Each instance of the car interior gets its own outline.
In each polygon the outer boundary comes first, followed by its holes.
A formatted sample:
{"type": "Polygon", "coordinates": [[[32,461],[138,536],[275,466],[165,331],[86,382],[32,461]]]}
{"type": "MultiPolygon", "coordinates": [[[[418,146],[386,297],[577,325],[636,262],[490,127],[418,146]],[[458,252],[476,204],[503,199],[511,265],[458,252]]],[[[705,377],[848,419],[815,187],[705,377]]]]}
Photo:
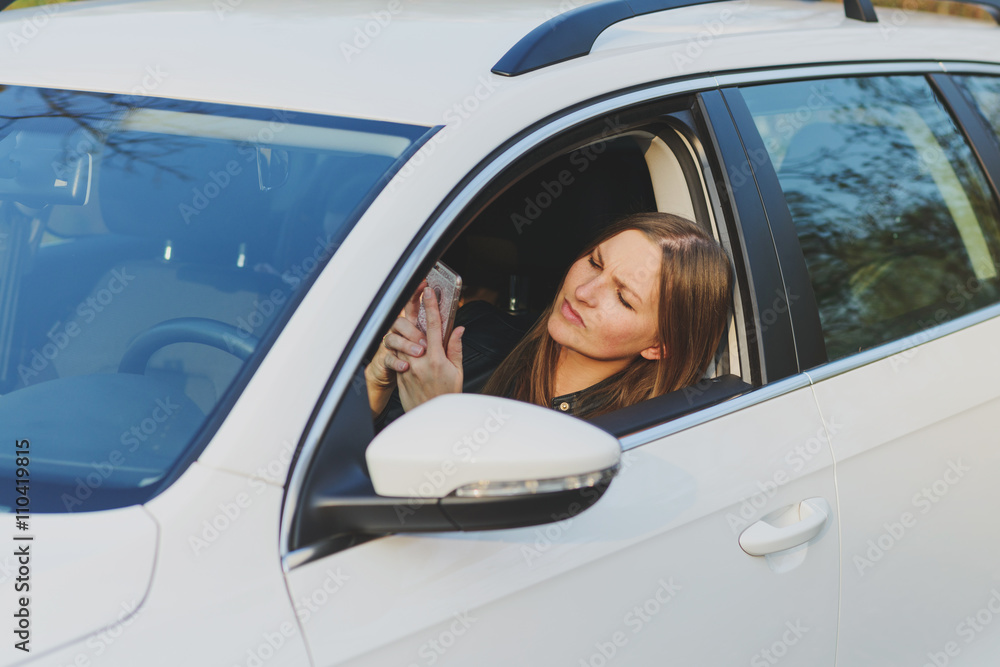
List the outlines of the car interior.
{"type": "MultiPolygon", "coordinates": [[[[493,364],[480,364],[479,345],[509,352],[531,327],[553,297],[566,270],[589,240],[607,225],[629,214],[650,211],[670,212],[694,220],[719,238],[702,171],[693,148],[680,129],[662,123],[600,138],[554,154],[514,180],[477,213],[441,255],[439,259],[463,277],[462,302],[454,323],[490,332],[470,337],[463,348],[464,392],[479,392],[493,371],[493,364]]],[[[742,368],[733,317],[703,384],[626,410],[595,417],[592,421],[620,435],[658,423],[749,389],[742,368]]],[[[376,340],[368,352],[369,360],[377,348],[376,340]]]]}

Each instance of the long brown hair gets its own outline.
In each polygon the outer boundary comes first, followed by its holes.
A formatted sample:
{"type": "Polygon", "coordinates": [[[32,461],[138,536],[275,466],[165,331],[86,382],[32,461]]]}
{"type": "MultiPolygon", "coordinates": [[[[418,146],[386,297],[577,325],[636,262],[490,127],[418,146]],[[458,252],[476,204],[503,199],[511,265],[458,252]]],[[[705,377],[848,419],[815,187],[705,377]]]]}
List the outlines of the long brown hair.
{"type": "MultiPolygon", "coordinates": [[[[639,230],[662,249],[657,317],[659,341],[666,353],[658,360],[648,360],[640,355],[594,392],[594,409],[576,416],[592,417],[656,396],[692,385],[701,379],[716,352],[725,329],[732,286],[732,269],[726,253],[714,239],[693,222],[672,214],[652,212],[630,215],[605,228],[577,257],[575,262],[587,256],[600,244],[627,230],[639,230]]],[[[491,375],[481,393],[513,398],[549,407],[553,398],[553,382],[560,346],[548,335],[547,324],[565,280],[565,273],[556,297],[542,313],[531,329],[491,375]]]]}

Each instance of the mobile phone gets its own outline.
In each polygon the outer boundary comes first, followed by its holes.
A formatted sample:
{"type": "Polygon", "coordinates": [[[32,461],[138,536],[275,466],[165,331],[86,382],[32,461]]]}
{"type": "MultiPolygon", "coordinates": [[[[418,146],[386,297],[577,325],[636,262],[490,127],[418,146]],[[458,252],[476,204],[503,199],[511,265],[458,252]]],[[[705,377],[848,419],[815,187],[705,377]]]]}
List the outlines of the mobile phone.
{"type": "MultiPolygon", "coordinates": [[[[442,343],[446,347],[452,330],[461,292],[462,284],[462,277],[442,262],[438,261],[427,275],[428,286],[437,297],[439,309],[442,317],[443,333],[442,343]]],[[[416,326],[426,335],[427,327],[426,312],[423,298],[421,298],[416,326]]]]}

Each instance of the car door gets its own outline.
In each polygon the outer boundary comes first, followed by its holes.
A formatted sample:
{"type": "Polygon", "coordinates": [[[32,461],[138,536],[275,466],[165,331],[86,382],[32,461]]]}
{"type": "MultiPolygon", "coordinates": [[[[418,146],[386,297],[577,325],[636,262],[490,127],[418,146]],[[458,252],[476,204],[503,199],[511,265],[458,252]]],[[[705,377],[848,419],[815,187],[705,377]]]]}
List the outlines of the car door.
{"type": "MultiPolygon", "coordinates": [[[[990,513],[1000,502],[1000,456],[996,447],[995,416],[1000,403],[999,307],[1000,216],[995,188],[998,160],[995,132],[984,125],[957,84],[934,64],[875,74],[855,68],[823,73],[828,77],[762,84],[745,83],[733,103],[745,134],[765,147],[769,158],[756,167],[785,195],[768,213],[792,219],[803,254],[782,258],[799,272],[805,264],[818,309],[828,360],[807,371],[832,438],[842,522],[842,610],[837,663],[848,665],[903,665],[992,664],[1000,651],[1000,638],[989,626],[1000,605],[998,592],[1000,533],[990,513]]],[[[997,92],[996,79],[983,86],[997,92]]]]}
{"type": "MultiPolygon", "coordinates": [[[[806,376],[800,372],[789,312],[792,301],[781,278],[766,216],[744,150],[719,92],[678,95],[675,87],[644,92],[639,102],[681,100],[689,134],[686,138],[720,238],[733,257],[739,278],[733,327],[745,388],[717,398],[718,385],[709,381],[672,396],[677,419],[668,420],[662,404],[637,405],[595,422],[619,437],[624,449],[618,476],[596,506],[580,514],[553,515],[549,524],[488,532],[399,534],[370,539],[349,536],[294,546],[293,521],[305,478],[337,458],[330,453],[360,437],[362,449],[372,435],[358,360],[398,305],[417,268],[434,260],[427,249],[450,229],[464,207],[473,208],[481,192],[467,187],[431,226],[423,255],[410,256],[356,343],[353,363],[345,363],[321,414],[333,415],[317,423],[297,464],[284,511],[286,579],[316,665],[555,664],[770,664],[833,665],[837,630],[840,539],[828,426],[822,420],[806,376]]],[[[612,100],[575,113],[537,131],[527,145],[569,134],[559,130],[587,120],[600,128],[620,111],[624,102],[612,100]]],[[[499,171],[525,156],[524,144],[501,155],[489,168],[499,171]]],[[[690,82],[687,89],[711,88],[712,82],[690,82]]],[[[649,120],[665,109],[643,109],[649,120]]],[[[363,262],[363,251],[342,260],[363,262]]]]}

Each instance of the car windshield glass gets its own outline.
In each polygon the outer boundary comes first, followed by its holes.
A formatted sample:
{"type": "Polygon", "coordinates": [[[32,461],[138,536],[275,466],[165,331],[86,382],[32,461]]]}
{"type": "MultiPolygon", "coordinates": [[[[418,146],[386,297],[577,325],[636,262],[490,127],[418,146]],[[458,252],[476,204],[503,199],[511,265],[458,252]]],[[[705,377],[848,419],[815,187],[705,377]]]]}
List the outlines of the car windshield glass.
{"type": "MultiPolygon", "coordinates": [[[[369,202],[427,134],[429,128],[301,113],[112,95],[0,86],[0,433],[6,442],[29,440],[33,511],[91,511],[143,502],[169,483],[203,446],[313,278],[338,247],[369,202]]],[[[0,452],[0,472],[6,479],[15,475],[15,447],[0,452]]]]}

